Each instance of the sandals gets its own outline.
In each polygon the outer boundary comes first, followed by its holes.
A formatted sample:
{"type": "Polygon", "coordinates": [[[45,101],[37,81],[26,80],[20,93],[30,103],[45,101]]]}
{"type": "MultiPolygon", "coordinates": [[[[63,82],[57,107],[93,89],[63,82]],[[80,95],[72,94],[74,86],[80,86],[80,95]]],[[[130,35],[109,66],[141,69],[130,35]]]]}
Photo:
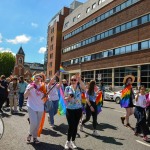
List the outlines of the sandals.
{"type": "Polygon", "coordinates": [[[27,138],[27,142],[30,142],[31,140],[32,135],[29,134],[27,138]]]}

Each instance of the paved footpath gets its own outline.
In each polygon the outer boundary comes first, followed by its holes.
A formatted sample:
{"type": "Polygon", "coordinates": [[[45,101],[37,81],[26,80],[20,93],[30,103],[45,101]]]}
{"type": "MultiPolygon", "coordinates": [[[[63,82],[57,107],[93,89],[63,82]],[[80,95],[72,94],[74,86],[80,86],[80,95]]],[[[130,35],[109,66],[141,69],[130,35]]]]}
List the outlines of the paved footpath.
{"type": "MultiPolygon", "coordinates": [[[[120,116],[124,115],[124,109],[121,109],[119,105],[114,102],[106,101],[104,104],[103,110],[98,117],[98,127],[97,127],[100,137],[94,137],[91,135],[92,131],[92,124],[90,120],[85,127],[83,132],[78,131],[76,142],[77,146],[78,146],[78,150],[150,150],[150,144],[143,141],[141,137],[134,136],[133,131],[127,128],[122,125],[120,120],[120,116]]],[[[55,116],[55,128],[51,130],[46,117],[44,128],[42,134],[40,138],[41,143],[37,145],[31,144],[26,144],[26,138],[28,133],[29,125],[27,119],[28,115],[25,106],[25,111],[11,116],[9,112],[5,111],[4,117],[3,118],[5,126],[5,132],[3,137],[0,141],[0,150],[57,150],[63,150],[65,142],[66,142],[67,124],[65,116],[55,116]]],[[[131,124],[134,128],[135,124],[135,119],[133,115],[131,118],[131,124]]]]}

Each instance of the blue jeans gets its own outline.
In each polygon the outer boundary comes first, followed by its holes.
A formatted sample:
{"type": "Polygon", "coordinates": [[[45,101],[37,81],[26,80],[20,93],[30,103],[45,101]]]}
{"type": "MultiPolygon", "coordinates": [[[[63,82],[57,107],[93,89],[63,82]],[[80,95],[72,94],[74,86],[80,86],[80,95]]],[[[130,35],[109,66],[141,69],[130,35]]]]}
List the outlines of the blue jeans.
{"type": "Polygon", "coordinates": [[[54,125],[54,117],[57,113],[58,109],[58,104],[59,100],[54,100],[56,101],[51,101],[51,105],[49,113],[50,119],[50,124],[53,125],[54,125]]]}
{"type": "Polygon", "coordinates": [[[19,93],[19,107],[22,108],[24,101],[24,93],[19,93]]]}

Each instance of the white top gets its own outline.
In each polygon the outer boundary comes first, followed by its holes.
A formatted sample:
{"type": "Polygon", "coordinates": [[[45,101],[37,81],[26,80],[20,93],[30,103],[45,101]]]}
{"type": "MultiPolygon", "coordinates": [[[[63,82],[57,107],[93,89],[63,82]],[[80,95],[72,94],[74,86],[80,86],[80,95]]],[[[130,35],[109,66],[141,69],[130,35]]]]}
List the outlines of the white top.
{"type": "MultiPolygon", "coordinates": [[[[28,97],[27,102],[27,106],[34,110],[34,111],[38,111],[43,112],[44,110],[44,103],[42,99],[42,98],[44,94],[41,92],[37,90],[39,88],[35,89],[34,87],[33,89],[31,89],[29,94],[28,97]]],[[[31,87],[30,83],[27,87],[25,92],[31,87]]]]}
{"type": "MultiPolygon", "coordinates": [[[[138,101],[135,101],[135,105],[143,108],[146,108],[146,96],[144,95],[139,94],[138,101]]],[[[136,97],[137,97],[137,96],[136,95],[136,97]]]]}
{"type": "MultiPolygon", "coordinates": [[[[57,85],[49,92],[48,97],[49,102],[50,101],[54,101],[59,100],[58,89],[58,85],[57,85]]],[[[49,88],[46,88],[49,90],[53,85],[49,88]]]]}

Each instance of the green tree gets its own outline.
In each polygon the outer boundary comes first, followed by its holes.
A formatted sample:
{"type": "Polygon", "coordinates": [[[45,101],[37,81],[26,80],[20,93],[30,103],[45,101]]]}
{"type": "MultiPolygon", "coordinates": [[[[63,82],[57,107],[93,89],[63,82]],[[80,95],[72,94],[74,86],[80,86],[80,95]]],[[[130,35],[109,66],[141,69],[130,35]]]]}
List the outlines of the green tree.
{"type": "Polygon", "coordinates": [[[10,52],[0,52],[0,75],[4,74],[6,76],[10,76],[13,70],[15,63],[15,56],[10,52]]]}

